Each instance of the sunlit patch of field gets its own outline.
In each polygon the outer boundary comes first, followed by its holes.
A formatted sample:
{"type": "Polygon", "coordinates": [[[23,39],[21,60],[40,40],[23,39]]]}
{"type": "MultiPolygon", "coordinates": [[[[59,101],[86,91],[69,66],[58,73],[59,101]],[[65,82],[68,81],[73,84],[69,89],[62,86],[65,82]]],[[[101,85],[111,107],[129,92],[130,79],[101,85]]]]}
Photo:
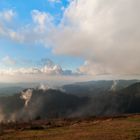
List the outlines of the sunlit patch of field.
{"type": "MultiPolygon", "coordinates": [[[[33,129],[27,129],[8,130],[1,134],[0,139],[1,140],[140,140],[140,115],[132,115],[134,116],[122,117],[117,117],[113,118],[113,117],[108,118],[84,119],[79,121],[75,120],[70,120],[64,123],[63,121],[59,121],[59,125],[53,125],[53,127],[44,127],[44,129],[37,129],[39,130],[33,129]]],[[[42,123],[39,125],[43,125],[42,123]]]]}

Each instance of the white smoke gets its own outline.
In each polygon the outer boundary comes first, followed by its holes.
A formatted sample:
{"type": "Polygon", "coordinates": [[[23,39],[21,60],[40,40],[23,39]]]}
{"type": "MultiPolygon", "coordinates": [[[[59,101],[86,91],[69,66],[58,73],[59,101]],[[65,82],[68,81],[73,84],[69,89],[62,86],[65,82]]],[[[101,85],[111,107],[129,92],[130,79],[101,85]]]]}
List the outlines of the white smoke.
{"type": "Polygon", "coordinates": [[[36,88],[40,90],[46,91],[50,89],[54,90],[58,90],[64,92],[66,92],[64,91],[66,90],[61,87],[54,85],[50,85],[52,86],[45,84],[41,84],[36,88]]]}
{"type": "Polygon", "coordinates": [[[117,82],[118,81],[114,80],[110,90],[113,91],[115,91],[116,90],[117,82]]]}
{"type": "Polygon", "coordinates": [[[40,90],[44,90],[45,91],[49,89],[49,86],[48,85],[40,84],[41,85],[37,88],[40,90]]]}
{"type": "Polygon", "coordinates": [[[22,90],[21,95],[21,99],[25,100],[25,107],[27,107],[30,100],[32,96],[32,89],[29,89],[24,92],[22,90]]]}

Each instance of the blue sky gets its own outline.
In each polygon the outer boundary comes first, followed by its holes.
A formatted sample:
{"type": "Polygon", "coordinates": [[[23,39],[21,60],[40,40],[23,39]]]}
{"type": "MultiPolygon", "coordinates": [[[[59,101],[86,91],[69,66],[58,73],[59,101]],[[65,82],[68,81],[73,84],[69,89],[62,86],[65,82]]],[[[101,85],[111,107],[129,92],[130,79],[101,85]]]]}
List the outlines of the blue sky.
{"type": "MultiPolygon", "coordinates": [[[[5,58],[3,57],[8,56],[19,61],[20,60],[25,60],[29,62],[24,67],[32,66],[36,66],[35,62],[36,63],[43,58],[47,58],[52,60],[56,63],[60,64],[64,69],[70,69],[74,70],[78,67],[83,63],[83,59],[76,57],[72,57],[64,55],[57,55],[53,53],[51,48],[47,48],[40,44],[23,44],[12,41],[6,38],[1,37],[0,40],[1,47],[0,50],[0,59],[5,58]]],[[[25,0],[22,2],[18,0],[1,0],[0,3],[0,11],[5,11],[11,9],[15,12],[16,12],[16,16],[14,18],[14,23],[11,23],[12,28],[16,28],[17,26],[21,27],[32,22],[31,11],[34,10],[40,10],[38,11],[49,13],[54,19],[54,24],[57,26],[61,20],[63,14],[63,10],[61,10],[65,7],[66,8],[69,4],[68,0],[64,0],[60,2],[52,2],[45,0],[25,0]]],[[[19,62],[17,65],[11,66],[14,67],[20,67],[20,64],[23,68],[23,64],[19,62]]]]}

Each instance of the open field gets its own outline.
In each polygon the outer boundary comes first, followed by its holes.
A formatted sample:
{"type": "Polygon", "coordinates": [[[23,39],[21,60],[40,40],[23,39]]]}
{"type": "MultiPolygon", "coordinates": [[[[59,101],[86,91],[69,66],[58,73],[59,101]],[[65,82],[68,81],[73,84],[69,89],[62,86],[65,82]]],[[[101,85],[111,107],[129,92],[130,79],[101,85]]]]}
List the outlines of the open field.
{"type": "Polygon", "coordinates": [[[4,130],[0,137],[0,140],[140,140],[140,115],[131,115],[127,116],[108,117],[94,118],[96,117],[85,119],[63,119],[59,120],[41,121],[37,121],[26,123],[22,123],[6,124],[2,126],[4,130]]]}

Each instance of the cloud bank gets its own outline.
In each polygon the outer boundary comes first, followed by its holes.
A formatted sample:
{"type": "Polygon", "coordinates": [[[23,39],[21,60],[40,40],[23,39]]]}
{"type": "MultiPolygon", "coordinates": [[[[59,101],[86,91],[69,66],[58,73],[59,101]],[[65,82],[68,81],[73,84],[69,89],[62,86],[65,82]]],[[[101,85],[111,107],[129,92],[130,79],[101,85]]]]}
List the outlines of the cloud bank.
{"type": "MultiPolygon", "coordinates": [[[[59,64],[55,64],[52,60],[48,59],[42,59],[40,63],[41,67],[37,66],[38,67],[32,67],[24,68],[26,67],[20,68],[12,68],[4,69],[0,69],[0,75],[9,75],[13,76],[19,74],[17,75],[24,74],[22,75],[28,74],[32,74],[30,75],[37,74],[43,74],[51,76],[55,75],[55,76],[59,75],[60,76],[77,76],[83,74],[79,72],[78,71],[74,72],[71,70],[63,69],[59,64]]],[[[3,58],[2,61],[3,62],[10,65],[16,64],[16,61],[13,59],[7,56],[3,58]]]]}

